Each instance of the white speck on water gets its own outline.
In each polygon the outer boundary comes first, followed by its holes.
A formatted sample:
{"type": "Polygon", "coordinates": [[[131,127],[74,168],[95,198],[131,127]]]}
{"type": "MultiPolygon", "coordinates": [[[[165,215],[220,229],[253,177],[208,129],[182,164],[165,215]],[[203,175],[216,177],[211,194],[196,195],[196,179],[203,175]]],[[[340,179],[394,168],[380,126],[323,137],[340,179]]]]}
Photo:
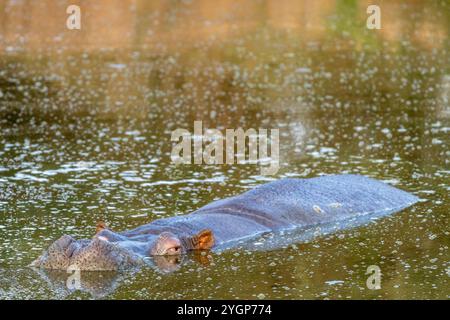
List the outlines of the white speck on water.
{"type": "Polygon", "coordinates": [[[44,178],[41,178],[26,174],[20,172],[16,173],[14,177],[10,179],[17,180],[26,180],[38,182],[48,182],[48,179],[44,178]]]}
{"type": "Polygon", "coordinates": [[[132,130],[134,131],[126,131],[125,134],[131,136],[137,136],[141,134],[141,132],[137,130],[132,130]]]}
{"type": "Polygon", "coordinates": [[[327,147],[321,147],[320,149],[320,153],[335,153],[337,150],[335,148],[327,147]]]}
{"type": "Polygon", "coordinates": [[[421,190],[417,192],[420,192],[418,193],[431,194],[435,194],[435,191],[433,190],[421,190]]]}
{"type": "Polygon", "coordinates": [[[401,182],[397,179],[383,179],[382,181],[388,184],[395,185],[399,184],[401,182]]]}
{"type": "Polygon", "coordinates": [[[121,70],[119,69],[123,69],[127,66],[125,64],[117,63],[112,63],[108,64],[109,67],[114,69],[121,70]]]}
{"type": "Polygon", "coordinates": [[[329,281],[324,282],[328,285],[333,285],[342,284],[345,282],[341,280],[331,280],[329,281]]]}
{"type": "Polygon", "coordinates": [[[306,67],[299,67],[301,68],[297,68],[296,71],[298,73],[310,73],[311,71],[311,69],[306,67]]]}

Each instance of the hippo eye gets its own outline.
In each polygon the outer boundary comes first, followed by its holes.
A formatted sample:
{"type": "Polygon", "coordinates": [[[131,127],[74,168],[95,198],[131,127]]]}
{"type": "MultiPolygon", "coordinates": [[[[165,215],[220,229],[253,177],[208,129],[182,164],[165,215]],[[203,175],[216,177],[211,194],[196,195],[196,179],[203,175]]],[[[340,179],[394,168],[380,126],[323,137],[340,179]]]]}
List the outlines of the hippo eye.
{"type": "Polygon", "coordinates": [[[170,255],[179,254],[181,253],[181,246],[176,246],[172,247],[166,250],[166,254],[170,255]]]}

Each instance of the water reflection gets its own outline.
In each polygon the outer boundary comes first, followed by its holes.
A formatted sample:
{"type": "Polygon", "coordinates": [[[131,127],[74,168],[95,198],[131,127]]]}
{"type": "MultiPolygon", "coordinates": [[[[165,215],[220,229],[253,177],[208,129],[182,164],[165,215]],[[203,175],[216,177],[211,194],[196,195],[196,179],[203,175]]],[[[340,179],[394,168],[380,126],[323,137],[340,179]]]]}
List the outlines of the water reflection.
{"type": "MultiPolygon", "coordinates": [[[[69,270],[65,271],[57,270],[49,270],[37,268],[31,268],[47,285],[52,291],[58,293],[59,298],[66,298],[74,293],[86,293],[91,297],[96,299],[108,297],[113,294],[127,279],[131,279],[142,269],[136,268],[120,272],[112,271],[83,271],[69,270]]],[[[186,256],[160,256],[150,257],[146,259],[147,268],[151,269],[160,274],[165,275],[178,271],[183,265],[196,264],[206,267],[210,265],[212,256],[206,252],[199,252],[186,256]]]]}
{"type": "Polygon", "coordinates": [[[82,3],[82,29],[78,32],[66,29],[65,22],[67,18],[66,9],[72,2],[64,0],[54,1],[27,2],[3,0],[0,7],[0,31],[2,35],[1,46],[9,51],[28,49],[46,49],[52,47],[76,49],[80,48],[94,50],[109,48],[139,47],[146,46],[154,50],[163,51],[188,43],[201,42],[205,45],[233,38],[239,35],[252,33],[265,28],[270,28],[280,32],[288,32],[307,40],[321,40],[334,32],[339,36],[352,39],[359,45],[372,44],[378,36],[395,43],[407,38],[426,47],[435,47],[444,42],[448,36],[449,17],[445,2],[434,3],[415,1],[405,4],[401,1],[379,1],[383,15],[382,29],[374,36],[362,28],[367,17],[366,10],[371,1],[314,0],[292,1],[261,0],[241,3],[225,0],[217,0],[213,4],[206,0],[194,1],[161,1],[129,0],[112,2],[105,0],[99,0],[94,3],[82,3]]]}
{"type": "Polygon", "coordinates": [[[67,298],[76,291],[79,293],[86,293],[93,298],[103,298],[114,292],[119,285],[128,277],[132,277],[136,271],[131,270],[126,273],[110,272],[91,272],[83,271],[78,273],[55,270],[46,270],[33,268],[33,270],[46,284],[53,292],[58,292],[58,299],[67,298]]]}

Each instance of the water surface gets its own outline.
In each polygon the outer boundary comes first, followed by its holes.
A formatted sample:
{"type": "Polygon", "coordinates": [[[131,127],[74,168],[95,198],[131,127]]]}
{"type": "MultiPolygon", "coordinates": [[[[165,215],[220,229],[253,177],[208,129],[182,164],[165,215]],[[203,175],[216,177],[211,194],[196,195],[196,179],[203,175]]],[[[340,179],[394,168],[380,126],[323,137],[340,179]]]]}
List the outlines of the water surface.
{"type": "Polygon", "coordinates": [[[20,2],[0,1],[0,57],[0,299],[100,298],[143,299],[175,298],[279,299],[370,298],[449,298],[449,129],[450,63],[449,43],[450,7],[446,1],[409,2],[382,1],[383,30],[370,31],[365,28],[365,1],[295,1],[291,2],[251,1],[238,5],[223,1],[166,2],[122,1],[114,6],[85,4],[86,21],[80,32],[64,29],[66,1],[38,1],[25,17],[20,2]],[[81,273],[83,291],[67,288],[67,273],[36,272],[25,267],[55,239],[67,233],[77,237],[93,237],[97,220],[105,220],[113,230],[129,229],[162,217],[186,214],[214,200],[240,193],[257,185],[283,177],[305,178],[338,173],[366,174],[418,195],[424,201],[393,216],[375,220],[365,225],[328,234],[319,229],[312,231],[312,236],[276,250],[254,252],[238,248],[218,254],[185,257],[178,264],[167,260],[168,271],[150,267],[123,273],[81,273]],[[275,176],[261,176],[259,167],[250,165],[218,166],[193,165],[175,166],[170,162],[170,131],[182,127],[192,131],[194,120],[202,120],[205,128],[278,128],[280,132],[280,169],[275,176]],[[382,273],[381,290],[368,290],[366,270],[369,265],[378,265],[382,273]],[[51,17],[45,14],[50,9],[56,13],[51,17]]]}

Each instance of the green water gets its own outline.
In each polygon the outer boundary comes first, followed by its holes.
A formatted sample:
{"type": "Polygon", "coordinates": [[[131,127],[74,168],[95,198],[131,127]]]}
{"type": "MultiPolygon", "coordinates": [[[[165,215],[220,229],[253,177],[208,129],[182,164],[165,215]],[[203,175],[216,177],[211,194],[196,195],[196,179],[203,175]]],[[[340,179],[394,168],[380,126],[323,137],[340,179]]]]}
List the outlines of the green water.
{"type": "MultiPolygon", "coordinates": [[[[137,1],[130,44],[108,48],[83,38],[76,43],[29,45],[25,42],[8,43],[5,35],[0,56],[0,299],[60,298],[183,299],[214,298],[240,299],[411,298],[449,298],[449,160],[450,100],[449,3],[433,2],[388,7],[383,31],[369,31],[364,27],[365,7],[354,2],[338,2],[332,6],[320,1],[325,18],[316,24],[318,32],[305,32],[300,28],[283,29],[272,22],[267,0],[255,2],[262,11],[230,11],[229,16],[209,18],[179,1],[166,8],[149,8],[137,1]],[[284,177],[306,178],[337,173],[358,173],[379,179],[420,196],[424,200],[411,208],[363,226],[323,236],[318,229],[313,238],[274,250],[254,252],[238,249],[200,257],[188,256],[177,263],[169,261],[172,273],[148,267],[124,273],[81,273],[83,290],[68,290],[66,272],[38,272],[25,267],[54,240],[66,233],[78,238],[93,237],[97,220],[105,220],[113,230],[130,229],[159,218],[188,213],[212,201],[240,193],[262,183],[284,177]],[[252,165],[172,165],[170,158],[172,129],[183,128],[193,131],[194,120],[202,120],[205,128],[278,128],[280,132],[280,168],[276,176],[261,176],[259,167],[252,165]],[[368,290],[366,270],[371,264],[381,267],[381,290],[368,290]],[[194,23],[187,39],[179,30],[194,23]],[[403,27],[390,29],[394,22],[403,27]],[[219,31],[232,30],[226,36],[219,31]]],[[[39,38],[39,31],[31,31],[24,38],[39,38]]],[[[2,25],[1,35],[12,31],[2,25]]],[[[303,18],[294,17],[301,27],[303,18]]]]}

